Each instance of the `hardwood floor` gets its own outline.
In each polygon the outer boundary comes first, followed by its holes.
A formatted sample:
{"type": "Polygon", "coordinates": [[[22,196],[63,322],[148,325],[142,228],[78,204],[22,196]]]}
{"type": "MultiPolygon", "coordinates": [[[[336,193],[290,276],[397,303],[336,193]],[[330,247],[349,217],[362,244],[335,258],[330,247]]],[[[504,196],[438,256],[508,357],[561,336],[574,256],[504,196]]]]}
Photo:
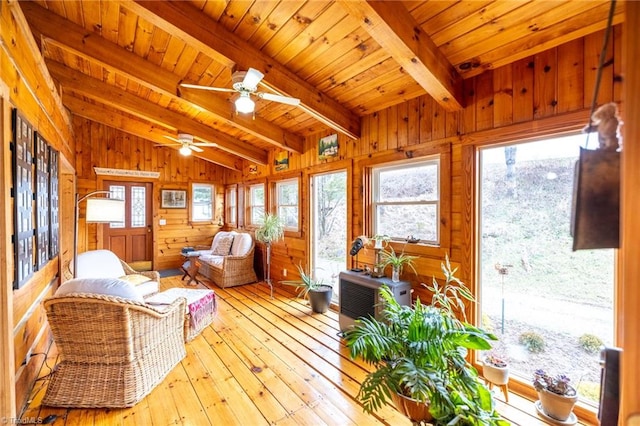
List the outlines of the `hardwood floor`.
{"type": "MultiPolygon", "coordinates": [[[[218,313],[215,321],[187,345],[187,357],[149,395],[134,407],[127,409],[61,409],[39,405],[47,385],[47,375],[57,360],[55,346],[48,353],[47,362],[32,392],[31,399],[22,419],[40,422],[55,414],[55,425],[164,425],[173,424],[196,425],[323,425],[410,425],[409,420],[389,406],[374,415],[366,415],[355,398],[361,382],[366,375],[367,366],[359,361],[351,360],[339,337],[338,314],[331,311],[324,315],[312,314],[306,303],[277,288],[271,300],[267,286],[263,284],[247,285],[224,290],[207,283],[217,293],[218,313]]],[[[505,404],[496,391],[499,412],[514,425],[546,425],[536,415],[532,402],[511,393],[510,404],[505,404]]],[[[162,278],[161,288],[188,287],[177,277],[162,278]]]]}

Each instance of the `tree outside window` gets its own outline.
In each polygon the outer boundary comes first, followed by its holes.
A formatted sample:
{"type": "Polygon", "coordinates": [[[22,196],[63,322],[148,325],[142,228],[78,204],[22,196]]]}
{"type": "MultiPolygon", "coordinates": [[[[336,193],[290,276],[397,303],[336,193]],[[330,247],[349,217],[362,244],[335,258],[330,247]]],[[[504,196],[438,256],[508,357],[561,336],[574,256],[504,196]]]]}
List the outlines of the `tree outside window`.
{"type": "Polygon", "coordinates": [[[248,206],[249,212],[249,219],[251,225],[260,225],[263,221],[264,216],[265,212],[265,185],[261,183],[262,184],[251,185],[249,188],[248,206]]]}

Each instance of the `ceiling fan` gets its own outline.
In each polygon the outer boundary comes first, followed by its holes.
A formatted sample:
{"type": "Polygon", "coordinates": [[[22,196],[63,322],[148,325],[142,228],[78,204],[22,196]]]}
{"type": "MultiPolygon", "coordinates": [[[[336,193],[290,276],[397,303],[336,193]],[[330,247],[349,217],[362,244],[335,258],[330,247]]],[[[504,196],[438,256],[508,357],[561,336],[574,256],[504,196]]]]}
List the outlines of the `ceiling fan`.
{"type": "Polygon", "coordinates": [[[199,148],[205,146],[215,147],[218,145],[215,143],[203,141],[201,142],[194,142],[194,136],[190,134],[184,133],[178,133],[177,138],[170,136],[165,135],[166,138],[176,142],[173,144],[164,144],[167,145],[180,145],[181,147],[179,150],[180,153],[185,156],[191,155],[191,151],[198,152],[203,152],[203,148],[199,148]]]}
{"type": "Polygon", "coordinates": [[[257,87],[265,75],[254,68],[250,68],[246,71],[237,71],[232,74],[233,88],[226,88],[205,86],[183,83],[179,84],[183,87],[224,92],[236,92],[240,94],[235,100],[236,111],[240,113],[253,113],[255,109],[255,103],[251,96],[252,95],[265,100],[296,106],[300,104],[300,99],[269,93],[261,92],[257,91],[257,87]]]}

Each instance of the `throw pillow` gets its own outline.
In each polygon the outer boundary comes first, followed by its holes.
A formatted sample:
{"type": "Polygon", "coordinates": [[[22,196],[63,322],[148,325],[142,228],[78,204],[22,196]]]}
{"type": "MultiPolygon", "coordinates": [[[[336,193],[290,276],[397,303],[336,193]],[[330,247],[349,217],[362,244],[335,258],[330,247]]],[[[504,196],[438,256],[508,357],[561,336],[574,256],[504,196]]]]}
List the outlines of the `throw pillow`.
{"type": "Polygon", "coordinates": [[[233,235],[228,235],[230,236],[225,236],[221,237],[212,253],[213,255],[226,256],[230,254],[232,244],[234,239],[233,235]]]}

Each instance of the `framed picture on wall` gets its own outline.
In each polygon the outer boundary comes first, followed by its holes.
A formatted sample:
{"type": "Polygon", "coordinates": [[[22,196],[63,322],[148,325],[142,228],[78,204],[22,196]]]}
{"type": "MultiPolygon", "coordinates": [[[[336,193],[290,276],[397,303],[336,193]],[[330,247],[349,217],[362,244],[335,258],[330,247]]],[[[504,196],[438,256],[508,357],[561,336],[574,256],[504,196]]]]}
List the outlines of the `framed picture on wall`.
{"type": "Polygon", "coordinates": [[[161,189],[161,208],[186,208],[186,198],[187,190],[175,190],[161,189]]]}

